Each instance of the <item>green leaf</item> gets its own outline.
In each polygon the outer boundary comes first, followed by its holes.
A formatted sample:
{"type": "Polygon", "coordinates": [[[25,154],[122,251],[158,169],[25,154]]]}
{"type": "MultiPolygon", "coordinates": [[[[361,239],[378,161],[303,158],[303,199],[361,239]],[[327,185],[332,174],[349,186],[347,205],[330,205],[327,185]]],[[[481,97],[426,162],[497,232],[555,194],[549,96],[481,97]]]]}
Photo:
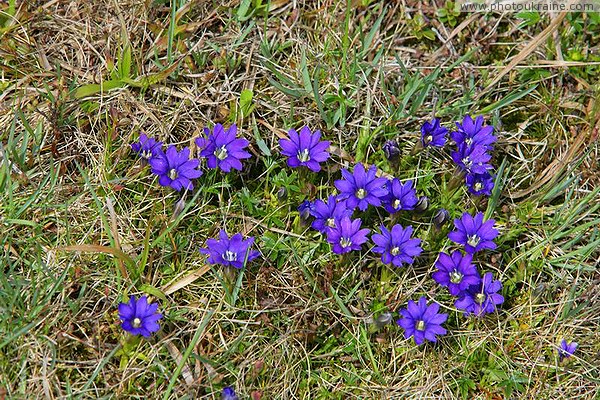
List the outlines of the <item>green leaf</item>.
{"type": "Polygon", "coordinates": [[[126,85],[124,81],[118,80],[107,80],[109,81],[104,81],[100,84],[90,84],[81,86],[75,90],[74,95],[75,99],[79,99],[90,96],[100,93],[107,92],[115,89],[120,88],[126,85]]]}
{"type": "Polygon", "coordinates": [[[240,95],[240,109],[242,114],[242,118],[244,118],[248,116],[253,111],[254,107],[253,103],[252,102],[253,97],[253,93],[252,91],[248,89],[243,89],[240,95]]]}

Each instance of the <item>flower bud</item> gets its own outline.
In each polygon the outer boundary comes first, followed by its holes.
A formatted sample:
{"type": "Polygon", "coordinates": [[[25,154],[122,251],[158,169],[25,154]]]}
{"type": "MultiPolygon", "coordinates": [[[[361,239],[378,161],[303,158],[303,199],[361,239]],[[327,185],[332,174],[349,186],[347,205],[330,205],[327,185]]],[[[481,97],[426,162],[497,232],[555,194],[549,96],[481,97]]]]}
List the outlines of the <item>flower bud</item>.
{"type": "Polygon", "coordinates": [[[383,151],[385,155],[385,156],[389,161],[393,161],[397,160],[400,155],[400,151],[398,143],[396,140],[387,140],[383,146],[383,151]]]}
{"type": "Polygon", "coordinates": [[[421,196],[415,206],[414,210],[418,213],[422,213],[426,211],[428,209],[429,203],[428,197],[424,196],[421,196]]]}
{"type": "Polygon", "coordinates": [[[393,316],[391,312],[387,311],[385,311],[375,319],[375,325],[379,328],[381,328],[386,325],[392,322],[393,320],[393,316]]]}
{"type": "Polygon", "coordinates": [[[288,196],[288,192],[286,188],[285,187],[281,187],[277,192],[277,198],[279,201],[283,201],[287,199],[288,196]]]}
{"type": "Polygon", "coordinates": [[[433,218],[434,225],[439,229],[447,222],[450,220],[450,216],[449,212],[445,209],[441,208],[435,214],[433,218]]]}

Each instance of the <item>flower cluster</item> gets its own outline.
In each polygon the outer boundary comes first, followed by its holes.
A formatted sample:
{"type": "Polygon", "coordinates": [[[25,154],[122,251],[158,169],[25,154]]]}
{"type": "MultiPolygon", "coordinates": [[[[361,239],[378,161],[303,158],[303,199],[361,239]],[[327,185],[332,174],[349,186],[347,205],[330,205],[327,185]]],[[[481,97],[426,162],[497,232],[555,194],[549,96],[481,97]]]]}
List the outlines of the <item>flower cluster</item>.
{"type": "Polygon", "coordinates": [[[453,160],[459,168],[465,175],[466,185],[470,193],[477,196],[484,195],[490,196],[494,185],[494,178],[490,171],[494,168],[488,163],[491,159],[490,151],[493,150],[493,145],[497,139],[493,132],[493,127],[488,125],[484,127],[484,120],[482,116],[478,116],[474,121],[471,116],[467,115],[463,119],[462,123],[456,123],[457,130],[449,134],[457,147],[451,154],[453,160]]]}
{"type": "MultiPolygon", "coordinates": [[[[202,176],[203,172],[198,169],[201,160],[194,158],[190,158],[190,148],[184,147],[180,152],[175,145],[169,145],[165,152],[162,142],[141,133],[138,142],[131,144],[131,149],[150,165],[152,173],[158,176],[160,186],[168,186],[177,191],[194,189],[193,180],[202,176]]],[[[216,124],[212,132],[208,128],[204,129],[206,137],[196,138],[195,142],[199,149],[199,156],[206,159],[207,167],[212,169],[219,168],[225,172],[230,172],[232,168],[238,170],[242,169],[241,160],[252,157],[245,149],[249,144],[246,139],[236,137],[237,129],[235,123],[227,130],[220,124],[216,124]]]]}
{"type": "MultiPolygon", "coordinates": [[[[314,218],[310,226],[325,235],[335,254],[343,254],[355,250],[361,250],[363,244],[367,243],[370,229],[362,227],[363,221],[359,218],[352,218],[355,210],[366,211],[370,206],[377,207],[383,206],[389,213],[395,213],[401,210],[413,210],[418,201],[412,181],[402,182],[396,178],[391,180],[378,176],[378,169],[373,165],[366,167],[361,163],[357,163],[351,171],[345,168],[341,170],[342,178],[333,182],[339,193],[337,196],[331,195],[325,200],[317,199],[313,201],[305,200],[298,208],[301,221],[307,221],[310,217],[314,218]]],[[[281,153],[287,157],[287,164],[292,167],[305,166],[315,173],[321,170],[320,162],[325,161],[330,156],[326,151],[330,144],[328,141],[320,141],[320,132],[311,133],[308,127],[303,127],[298,134],[293,128],[289,132],[289,138],[280,139],[281,153]]],[[[372,251],[382,254],[383,263],[399,266],[403,263],[411,264],[421,252],[420,239],[411,239],[412,227],[404,228],[400,225],[394,225],[391,233],[382,225],[380,234],[374,234],[371,238],[377,245],[372,251]],[[402,232],[398,238],[394,232],[402,232]]]]}
{"type": "Polygon", "coordinates": [[[495,222],[493,219],[483,222],[484,214],[480,212],[473,217],[468,213],[464,213],[460,219],[454,219],[454,225],[456,229],[448,234],[449,238],[456,243],[464,246],[466,254],[462,254],[461,250],[455,250],[451,255],[441,252],[435,266],[438,270],[432,274],[432,278],[439,284],[448,288],[451,295],[458,297],[454,305],[466,315],[473,314],[479,316],[494,312],[497,305],[503,303],[504,299],[502,295],[498,294],[502,287],[500,281],[494,280],[491,272],[486,273],[482,279],[476,267],[472,262],[474,253],[484,249],[496,249],[496,244],[492,241],[498,236],[498,232],[494,227],[495,222]]]}

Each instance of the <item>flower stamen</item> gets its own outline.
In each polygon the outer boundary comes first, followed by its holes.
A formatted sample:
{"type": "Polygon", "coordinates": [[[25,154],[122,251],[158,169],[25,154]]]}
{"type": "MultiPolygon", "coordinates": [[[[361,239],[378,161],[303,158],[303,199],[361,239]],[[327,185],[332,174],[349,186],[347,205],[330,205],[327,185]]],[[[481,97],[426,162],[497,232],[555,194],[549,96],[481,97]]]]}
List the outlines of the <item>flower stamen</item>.
{"type": "Polygon", "coordinates": [[[301,151],[299,151],[298,150],[297,157],[300,162],[308,162],[310,159],[310,154],[308,149],[305,149],[301,151]]]}
{"type": "Polygon", "coordinates": [[[355,196],[359,199],[361,200],[365,198],[367,194],[366,190],[362,188],[360,188],[355,192],[355,196]]]}

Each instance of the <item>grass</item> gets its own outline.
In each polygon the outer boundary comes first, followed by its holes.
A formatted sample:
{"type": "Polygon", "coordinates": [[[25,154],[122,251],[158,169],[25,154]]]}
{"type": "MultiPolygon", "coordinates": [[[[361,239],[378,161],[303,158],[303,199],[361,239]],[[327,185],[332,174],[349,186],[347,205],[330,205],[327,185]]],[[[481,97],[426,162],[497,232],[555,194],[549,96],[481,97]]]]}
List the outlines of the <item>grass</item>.
{"type": "MultiPolygon", "coordinates": [[[[232,385],[241,398],[596,398],[598,392],[600,223],[598,139],[600,124],[599,50],[600,22],[597,14],[567,14],[561,21],[546,15],[450,14],[423,2],[392,3],[366,0],[341,2],[110,2],[81,3],[62,1],[2,4],[0,12],[0,266],[0,398],[219,398],[222,387],[232,385]],[[303,200],[327,197],[342,167],[364,161],[402,179],[416,179],[418,193],[430,197],[430,209],[422,215],[402,214],[398,222],[413,225],[426,250],[412,268],[392,269],[368,251],[337,257],[320,235],[302,225],[296,207],[303,200]],[[453,308],[453,299],[430,279],[437,252],[448,247],[448,224],[439,233],[430,226],[431,216],[441,206],[455,217],[466,211],[484,210],[499,225],[498,251],[477,255],[478,265],[502,280],[505,302],[496,313],[482,319],[464,318],[453,308]],[[190,146],[203,128],[216,123],[237,123],[253,154],[241,173],[224,175],[208,169],[175,216],[179,195],[162,187],[131,154],[129,146],[141,132],[180,146],[190,146]],[[413,152],[421,123],[437,115],[449,129],[466,113],[483,114],[500,137],[492,160],[497,169],[496,189],[489,200],[470,197],[462,186],[452,189],[452,167],[447,151],[413,152]],[[394,324],[379,328],[372,322],[384,311],[396,312],[421,295],[439,302],[448,314],[447,335],[434,345],[417,346],[394,324]],[[276,142],[289,128],[305,125],[322,130],[335,155],[322,173],[308,174],[287,167],[276,142]],[[255,237],[262,257],[233,274],[207,265],[198,249],[221,228],[255,237]],[[161,303],[162,329],[148,341],[130,337],[120,329],[116,306],[130,294],[143,293],[161,303]],[[399,139],[402,156],[398,166],[388,163],[380,147],[390,138],[399,139]],[[581,343],[576,354],[560,364],[555,351],[562,337],[581,343]]],[[[366,219],[374,221],[381,217],[373,210],[366,219]]]]}

